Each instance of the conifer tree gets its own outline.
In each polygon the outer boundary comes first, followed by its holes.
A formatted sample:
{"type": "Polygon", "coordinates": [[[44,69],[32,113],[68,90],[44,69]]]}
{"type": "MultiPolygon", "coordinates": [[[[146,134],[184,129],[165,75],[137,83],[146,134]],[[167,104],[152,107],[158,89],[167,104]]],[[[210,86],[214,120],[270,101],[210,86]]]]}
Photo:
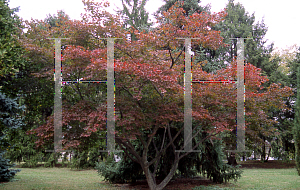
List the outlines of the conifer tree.
{"type": "MultiPolygon", "coordinates": [[[[128,28],[132,27],[136,30],[140,31],[144,30],[145,31],[149,31],[152,24],[153,23],[149,22],[149,14],[145,9],[145,5],[147,1],[148,0],[122,0],[123,10],[119,11],[123,16],[124,22],[124,28],[128,28]]],[[[131,39],[133,40],[137,40],[133,32],[131,32],[131,39]]]]}
{"type": "Polygon", "coordinates": [[[296,108],[296,112],[294,122],[294,134],[295,152],[295,156],[296,168],[298,172],[299,177],[300,175],[300,67],[298,67],[297,74],[297,95],[296,108]]]}
{"type": "Polygon", "coordinates": [[[149,13],[146,12],[145,7],[147,0],[122,0],[123,10],[123,14],[125,14],[125,24],[132,26],[136,29],[138,29],[141,27],[146,26],[150,26],[150,22],[149,24],[148,21],[149,13]]]}
{"type": "Polygon", "coordinates": [[[204,70],[211,72],[226,66],[226,64],[231,62],[237,55],[237,40],[234,38],[250,38],[247,40],[245,40],[245,61],[252,64],[257,67],[261,68],[263,70],[263,74],[269,76],[278,69],[278,63],[269,61],[271,53],[273,49],[273,44],[266,46],[266,41],[264,37],[268,29],[267,28],[264,23],[264,20],[255,23],[255,18],[254,13],[250,14],[246,10],[243,5],[239,3],[235,3],[234,0],[229,0],[226,6],[227,15],[224,20],[213,27],[216,31],[217,30],[221,31],[221,35],[224,39],[224,42],[229,45],[226,47],[220,48],[217,50],[206,50],[205,52],[206,56],[201,60],[206,59],[208,60],[208,64],[205,65],[204,70]]]}
{"type": "MultiPolygon", "coordinates": [[[[20,33],[18,33],[20,26],[20,21],[18,17],[15,13],[18,9],[10,9],[7,0],[0,0],[0,82],[9,81],[24,65],[22,54],[23,56],[22,50],[18,42],[16,36],[20,33]]],[[[0,182],[4,181],[8,181],[12,179],[19,170],[8,169],[14,166],[12,165],[9,160],[4,157],[5,152],[11,147],[10,140],[6,137],[11,131],[21,126],[22,124],[20,117],[17,114],[22,108],[18,106],[15,100],[8,97],[2,92],[0,83],[0,147],[0,182]]]]}
{"type": "Polygon", "coordinates": [[[175,3],[179,1],[183,1],[184,3],[182,7],[185,11],[185,14],[186,16],[191,15],[196,12],[199,13],[203,12],[204,11],[209,11],[210,7],[208,6],[203,7],[198,4],[202,1],[198,0],[164,0],[165,4],[159,8],[156,14],[162,14],[164,12],[169,10],[175,3]]]}

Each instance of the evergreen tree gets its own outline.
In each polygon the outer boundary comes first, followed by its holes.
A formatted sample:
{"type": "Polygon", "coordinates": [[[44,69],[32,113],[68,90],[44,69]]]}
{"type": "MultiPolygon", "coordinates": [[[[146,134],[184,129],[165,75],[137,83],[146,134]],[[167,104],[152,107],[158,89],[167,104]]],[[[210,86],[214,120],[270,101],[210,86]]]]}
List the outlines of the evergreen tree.
{"type": "Polygon", "coordinates": [[[203,7],[198,4],[202,1],[198,0],[164,0],[165,4],[159,8],[157,12],[156,11],[156,15],[162,15],[162,13],[169,10],[175,3],[179,1],[183,1],[184,3],[182,7],[185,11],[185,14],[186,16],[191,15],[196,12],[199,13],[203,12],[204,11],[208,12],[210,9],[210,7],[208,6],[203,7]]]}
{"type": "Polygon", "coordinates": [[[14,166],[15,165],[11,164],[9,159],[4,158],[4,153],[5,155],[6,150],[10,149],[11,145],[9,139],[7,138],[8,134],[12,133],[14,129],[18,128],[22,125],[22,121],[18,114],[19,111],[23,110],[23,107],[19,107],[15,100],[9,98],[0,92],[0,182],[5,181],[10,181],[15,175],[20,170],[8,169],[14,166]]]}
{"type": "Polygon", "coordinates": [[[61,10],[57,12],[57,15],[54,15],[48,14],[46,19],[44,21],[50,25],[50,29],[52,27],[59,27],[61,25],[66,24],[64,23],[70,19],[70,17],[62,10],[61,10]]]}
{"type": "MultiPolygon", "coordinates": [[[[0,79],[1,83],[9,82],[14,76],[25,64],[23,57],[23,51],[17,39],[20,37],[21,31],[21,23],[18,16],[14,13],[18,10],[16,9],[10,9],[6,0],[0,0],[0,79]]],[[[5,152],[12,146],[8,137],[15,129],[19,128],[22,124],[22,120],[18,114],[23,108],[18,105],[15,99],[8,98],[2,91],[2,85],[0,84],[0,149],[0,181],[10,181],[19,170],[8,169],[14,166],[12,165],[8,159],[4,158],[5,152]]]]}
{"type": "Polygon", "coordinates": [[[250,38],[247,40],[245,40],[245,61],[250,63],[257,67],[261,68],[266,76],[270,76],[278,67],[278,63],[269,61],[271,53],[273,49],[273,44],[266,47],[266,40],[263,39],[267,31],[267,27],[265,25],[263,20],[260,22],[255,23],[255,18],[254,13],[251,15],[246,11],[242,4],[238,3],[234,3],[234,0],[229,0],[226,9],[227,15],[223,21],[214,26],[214,29],[221,31],[221,35],[224,39],[224,42],[229,46],[213,51],[206,51],[206,60],[208,57],[208,64],[203,68],[209,72],[210,72],[218,68],[224,67],[234,59],[237,55],[237,40],[233,38],[250,38]]]}
{"type": "Polygon", "coordinates": [[[294,134],[295,152],[295,156],[296,168],[298,172],[299,177],[300,175],[300,67],[298,67],[297,74],[297,94],[296,109],[296,113],[294,121],[294,134]]]}
{"type": "MultiPolygon", "coordinates": [[[[123,10],[119,11],[123,16],[124,22],[124,28],[128,28],[132,27],[136,30],[141,31],[149,31],[152,24],[153,23],[149,22],[149,14],[145,9],[145,5],[147,1],[148,0],[122,0],[123,10]]],[[[133,40],[137,40],[133,32],[131,30],[131,39],[133,40]]]]}
{"type": "Polygon", "coordinates": [[[293,131],[294,125],[295,109],[294,102],[296,101],[297,81],[297,73],[296,75],[297,67],[300,65],[297,60],[294,56],[293,46],[287,49],[280,52],[273,52],[271,57],[270,62],[276,62],[279,66],[277,70],[271,74],[267,83],[266,86],[269,86],[270,83],[279,83],[283,86],[288,86],[294,88],[294,95],[288,97],[285,101],[288,109],[282,110],[271,110],[269,114],[270,118],[277,118],[277,124],[275,125],[277,132],[271,142],[271,156],[276,158],[285,160],[289,161],[289,159],[294,157],[295,151],[295,147],[293,141],[293,131]]]}
{"type": "Polygon", "coordinates": [[[296,54],[295,60],[294,58],[292,61],[288,62],[289,71],[288,75],[289,77],[289,81],[290,87],[295,88],[297,88],[297,70],[300,65],[300,46],[297,53],[296,54]]]}

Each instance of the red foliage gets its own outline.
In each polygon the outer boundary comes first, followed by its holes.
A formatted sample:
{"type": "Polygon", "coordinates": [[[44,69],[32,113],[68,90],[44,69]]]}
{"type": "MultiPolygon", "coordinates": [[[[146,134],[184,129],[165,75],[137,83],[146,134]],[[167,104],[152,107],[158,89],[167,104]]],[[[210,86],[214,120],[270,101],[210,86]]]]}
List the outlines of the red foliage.
{"type": "MultiPolygon", "coordinates": [[[[80,41],[71,42],[76,45],[69,45],[64,52],[63,75],[64,79],[101,80],[106,80],[107,56],[106,57],[107,48],[95,38],[89,38],[87,34],[104,38],[111,36],[123,39],[115,42],[115,85],[116,95],[115,99],[116,121],[116,133],[118,137],[134,138],[146,131],[158,127],[164,127],[172,122],[183,122],[183,113],[184,107],[183,98],[184,90],[183,86],[184,64],[184,51],[172,51],[179,47],[183,47],[183,41],[177,38],[200,38],[192,41],[192,45],[200,45],[214,49],[224,46],[219,32],[211,29],[213,25],[221,21],[225,15],[225,11],[210,15],[204,12],[200,14],[196,13],[188,17],[182,15],[183,10],[174,5],[164,16],[167,22],[158,26],[155,30],[148,32],[130,30],[137,36],[137,41],[128,42],[126,38],[127,31],[122,28],[122,24],[117,18],[104,11],[100,11],[94,2],[95,6],[88,6],[93,15],[85,15],[85,21],[69,21],[68,24],[71,29],[67,29],[67,35],[75,37],[79,34],[79,39],[85,38],[94,45],[98,45],[99,48],[92,48],[77,45],[80,41]]],[[[234,83],[219,84],[211,83],[199,84],[193,83],[193,118],[196,123],[203,126],[209,131],[218,131],[231,130],[235,128],[236,108],[236,88],[234,83]]],[[[270,126],[275,121],[267,117],[266,112],[269,108],[274,107],[281,109],[285,108],[281,99],[292,94],[289,87],[281,88],[275,84],[264,90],[262,84],[269,79],[260,75],[260,70],[249,63],[245,65],[246,94],[246,122],[254,131],[256,123],[262,123],[270,126]]],[[[63,118],[64,142],[66,147],[77,146],[85,139],[100,130],[105,130],[106,120],[105,102],[96,103],[85,98],[81,100],[63,108],[63,118]],[[82,130],[71,132],[67,127],[76,121],[82,125],[82,130]]],[[[236,62],[232,62],[231,66],[214,74],[203,72],[200,65],[193,65],[193,80],[236,80],[236,62]]],[[[53,117],[51,116],[45,124],[31,132],[38,135],[41,139],[36,143],[41,146],[45,141],[52,142],[53,136],[53,117]]]]}

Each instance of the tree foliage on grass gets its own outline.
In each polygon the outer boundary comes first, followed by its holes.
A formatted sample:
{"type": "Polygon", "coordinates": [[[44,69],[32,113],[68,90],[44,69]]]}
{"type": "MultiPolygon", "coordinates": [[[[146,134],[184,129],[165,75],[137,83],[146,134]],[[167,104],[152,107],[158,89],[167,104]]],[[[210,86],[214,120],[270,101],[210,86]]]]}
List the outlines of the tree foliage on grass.
{"type": "MultiPolygon", "coordinates": [[[[72,21],[68,27],[83,31],[82,34],[88,35],[87,41],[94,43],[86,46],[71,43],[65,50],[63,59],[64,79],[102,80],[106,79],[107,50],[106,41],[97,41],[98,38],[116,37],[124,39],[115,43],[115,77],[116,142],[129,158],[140,165],[145,175],[150,189],[163,189],[175,174],[180,163],[191,152],[175,152],[183,149],[184,143],[182,138],[184,104],[183,99],[184,89],[183,85],[184,67],[184,44],[176,38],[200,38],[192,43],[215,49],[223,45],[219,32],[210,29],[224,18],[225,12],[213,14],[201,13],[195,13],[186,18],[179,2],[163,15],[169,22],[163,23],[155,30],[147,32],[132,30],[137,37],[137,41],[127,42],[126,37],[127,31],[123,27],[117,16],[110,14],[102,9],[107,4],[88,1],[85,3],[88,11],[83,22],[72,21]],[[157,174],[161,174],[162,182],[158,185],[156,181],[157,174]],[[177,51],[178,47],[182,48],[177,51]]],[[[102,87],[97,88],[90,83],[78,84],[66,84],[65,88],[71,93],[65,95],[70,101],[63,105],[63,133],[64,137],[63,146],[67,149],[75,148],[81,151],[90,146],[106,129],[106,124],[105,91],[102,87]],[[90,96],[95,96],[99,99],[91,99],[90,96]]],[[[225,84],[206,84],[193,84],[193,137],[196,137],[193,145],[193,149],[220,133],[234,130],[236,123],[236,115],[235,86],[229,83],[225,84]],[[206,136],[201,139],[201,131],[205,131],[206,136]]],[[[265,110],[273,106],[283,109],[282,98],[289,95],[291,90],[274,84],[267,88],[261,86],[268,79],[260,74],[260,70],[250,64],[245,64],[245,70],[247,102],[246,107],[249,111],[247,116],[249,128],[253,128],[252,136],[256,136],[255,127],[257,123],[262,123],[268,126],[274,121],[265,114],[265,110]]],[[[193,80],[236,80],[236,62],[233,60],[230,67],[218,71],[214,74],[203,71],[200,64],[193,64],[193,80]]],[[[45,124],[31,132],[39,137],[39,145],[53,143],[53,116],[50,116],[45,124]]],[[[218,167],[208,175],[219,181],[222,172],[223,167],[218,167]]],[[[179,168],[184,176],[187,168],[179,168]]],[[[74,34],[73,30],[68,30],[74,34]]]]}

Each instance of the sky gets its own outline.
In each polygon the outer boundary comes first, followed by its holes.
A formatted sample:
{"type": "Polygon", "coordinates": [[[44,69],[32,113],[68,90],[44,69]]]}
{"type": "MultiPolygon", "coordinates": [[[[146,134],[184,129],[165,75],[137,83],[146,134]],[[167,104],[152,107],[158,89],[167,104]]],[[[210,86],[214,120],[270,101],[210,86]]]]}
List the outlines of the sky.
{"type": "MultiPolygon", "coordinates": [[[[264,20],[265,25],[268,27],[268,31],[265,37],[268,41],[268,45],[273,41],[276,48],[283,49],[289,47],[295,44],[300,47],[300,37],[299,33],[300,25],[299,26],[300,17],[299,13],[300,1],[292,0],[279,1],[269,0],[235,0],[236,3],[240,2],[250,14],[255,13],[256,22],[264,20]]],[[[81,0],[10,0],[9,4],[11,8],[20,7],[20,11],[17,14],[25,20],[36,19],[43,20],[49,14],[53,15],[57,13],[57,10],[63,10],[73,19],[81,19],[80,14],[85,12],[83,4],[81,0]]],[[[202,0],[200,4],[204,6],[211,3],[211,11],[218,12],[226,7],[228,0],[202,0]]],[[[151,14],[157,10],[160,6],[165,3],[161,0],[148,0],[148,1],[145,7],[147,11],[151,14]]],[[[121,7],[121,0],[109,0],[114,8],[110,10],[116,9],[116,7],[121,7]]]]}

